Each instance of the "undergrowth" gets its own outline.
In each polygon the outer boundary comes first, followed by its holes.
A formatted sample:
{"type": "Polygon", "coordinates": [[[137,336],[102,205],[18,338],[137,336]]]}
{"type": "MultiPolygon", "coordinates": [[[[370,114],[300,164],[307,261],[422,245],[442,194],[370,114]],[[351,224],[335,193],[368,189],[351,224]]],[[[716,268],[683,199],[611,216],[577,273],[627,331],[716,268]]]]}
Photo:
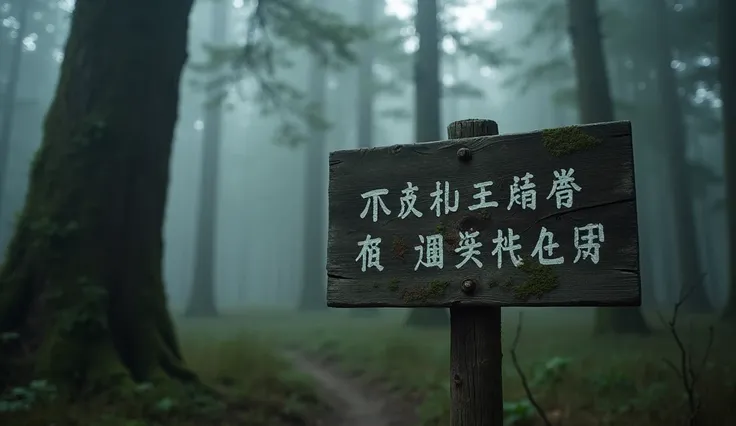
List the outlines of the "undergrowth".
{"type": "MultiPolygon", "coordinates": [[[[160,426],[229,425],[276,426],[316,425],[328,409],[315,395],[311,382],[296,373],[277,353],[275,347],[295,348],[354,378],[370,391],[381,392],[407,404],[414,416],[405,426],[445,426],[450,425],[449,330],[430,331],[404,328],[400,311],[383,311],[377,318],[355,318],[343,311],[309,315],[283,314],[247,314],[210,320],[185,320],[179,323],[182,345],[188,365],[223,396],[216,398],[186,389],[159,389],[149,384],[140,384],[134,393],[118,400],[101,399],[71,406],[61,403],[54,386],[42,378],[7,391],[0,399],[0,424],[31,426],[160,426]]],[[[683,389],[682,380],[665,360],[678,360],[681,355],[668,323],[648,337],[591,335],[589,311],[582,308],[567,310],[537,308],[528,312],[522,339],[518,346],[519,362],[532,395],[552,425],[579,426],[688,424],[689,396],[683,389]]],[[[736,418],[736,360],[732,355],[736,341],[727,330],[719,330],[707,362],[702,363],[696,384],[701,425],[730,426],[736,418]]],[[[504,312],[504,413],[506,426],[535,426],[544,424],[523,386],[509,354],[517,324],[515,309],[504,312]]],[[[685,347],[698,349],[707,346],[708,335],[697,321],[692,330],[680,329],[685,347]]]]}
{"type": "Polygon", "coordinates": [[[181,333],[182,347],[187,362],[207,386],[207,392],[199,387],[178,385],[161,387],[150,383],[140,383],[122,393],[100,395],[70,404],[68,396],[59,394],[54,384],[42,379],[8,388],[0,396],[0,424],[23,426],[174,426],[216,425],[281,426],[315,425],[320,417],[327,412],[326,405],[315,396],[312,383],[292,370],[291,366],[271,348],[255,336],[238,332],[243,328],[234,328],[236,334],[226,336],[215,333],[221,325],[209,324],[198,328],[184,327],[181,333]]]}
{"type": "MultiPolygon", "coordinates": [[[[666,323],[649,336],[592,336],[590,311],[583,308],[568,310],[537,308],[528,314],[522,341],[518,349],[523,370],[527,373],[529,387],[553,425],[577,426],[630,424],[639,426],[668,425],[687,425],[690,414],[687,393],[666,359],[679,359],[681,354],[666,323]]],[[[418,424],[422,426],[445,426],[450,424],[449,349],[449,330],[431,331],[408,329],[384,310],[383,319],[356,319],[342,313],[333,313],[311,322],[304,320],[269,328],[269,333],[284,344],[295,346],[371,386],[380,383],[383,389],[414,404],[418,424]]],[[[709,361],[703,364],[697,385],[701,416],[700,424],[711,426],[732,425],[736,417],[736,359],[731,355],[736,347],[736,340],[725,336],[713,344],[709,361]]],[[[523,386],[509,356],[516,321],[514,308],[504,313],[504,353],[503,374],[505,423],[509,426],[543,425],[523,386]]],[[[695,351],[707,345],[707,326],[698,326],[697,322],[690,332],[685,327],[680,334],[687,337],[695,351]]]]}

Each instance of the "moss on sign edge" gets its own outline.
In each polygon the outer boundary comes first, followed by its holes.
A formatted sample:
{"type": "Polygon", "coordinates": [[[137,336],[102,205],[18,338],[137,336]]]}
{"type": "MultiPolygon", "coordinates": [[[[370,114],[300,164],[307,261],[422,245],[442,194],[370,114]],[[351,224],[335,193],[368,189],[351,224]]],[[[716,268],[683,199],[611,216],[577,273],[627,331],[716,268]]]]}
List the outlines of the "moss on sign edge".
{"type": "Polygon", "coordinates": [[[592,148],[601,144],[601,140],[584,132],[579,126],[566,126],[561,128],[548,129],[542,130],[542,140],[545,147],[551,154],[557,157],[574,153],[592,148]]]}
{"type": "Polygon", "coordinates": [[[425,302],[431,299],[440,299],[445,293],[446,288],[449,286],[449,282],[433,281],[427,285],[405,290],[403,293],[403,299],[405,303],[414,302],[425,302]]]}

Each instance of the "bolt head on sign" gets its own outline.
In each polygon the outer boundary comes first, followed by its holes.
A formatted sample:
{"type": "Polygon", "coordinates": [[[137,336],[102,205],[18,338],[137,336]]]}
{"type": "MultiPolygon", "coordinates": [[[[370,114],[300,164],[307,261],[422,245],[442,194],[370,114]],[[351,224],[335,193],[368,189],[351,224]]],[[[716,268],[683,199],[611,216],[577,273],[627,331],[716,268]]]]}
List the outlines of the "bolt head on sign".
{"type": "Polygon", "coordinates": [[[530,306],[640,306],[640,287],[633,147],[630,123],[622,121],[551,129],[519,134],[468,138],[380,148],[336,151],[330,154],[328,262],[327,304],[334,307],[380,306],[385,307],[445,307],[459,305],[530,306]]]}
{"type": "Polygon", "coordinates": [[[462,147],[457,151],[457,155],[460,160],[463,161],[468,161],[472,159],[472,151],[466,147],[462,147]]]}
{"type": "Polygon", "coordinates": [[[470,280],[464,280],[462,286],[462,291],[466,293],[467,294],[473,293],[476,287],[476,285],[474,281],[470,280]]]}

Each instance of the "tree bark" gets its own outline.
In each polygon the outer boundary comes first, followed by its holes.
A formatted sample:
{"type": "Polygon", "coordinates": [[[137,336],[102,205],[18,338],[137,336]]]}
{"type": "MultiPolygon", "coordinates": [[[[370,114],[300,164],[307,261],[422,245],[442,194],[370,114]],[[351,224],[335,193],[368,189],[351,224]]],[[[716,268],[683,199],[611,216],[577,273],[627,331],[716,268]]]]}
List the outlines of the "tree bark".
{"type": "Polygon", "coordinates": [[[169,162],[179,97],[180,76],[187,57],[187,33],[192,0],[137,0],[117,1],[77,0],[55,97],[46,116],[43,141],[32,166],[27,199],[0,275],[0,332],[15,331],[37,351],[33,375],[49,379],[60,386],[79,386],[93,389],[126,381],[153,381],[171,379],[196,380],[195,376],[185,367],[167,308],[162,277],[162,232],[169,174],[169,162]]]}
{"type": "MultiPolygon", "coordinates": [[[[417,142],[428,142],[441,140],[439,123],[441,111],[441,87],[439,74],[440,60],[439,45],[440,29],[437,0],[417,1],[417,11],[415,19],[415,26],[420,39],[419,48],[415,55],[414,73],[415,83],[415,133],[417,142]]],[[[406,325],[412,326],[443,327],[449,326],[449,318],[446,309],[426,308],[413,308],[407,318],[406,325]]]]}
{"type": "MultiPolygon", "coordinates": [[[[214,100],[208,100],[204,114],[205,116],[202,143],[201,181],[199,190],[197,231],[195,243],[196,253],[192,286],[189,301],[184,315],[192,317],[217,317],[217,311],[215,295],[215,260],[218,204],[218,188],[220,149],[222,142],[222,101],[219,90],[214,100]]],[[[218,47],[226,43],[228,23],[229,2],[211,2],[212,13],[211,26],[211,42],[218,47]]],[[[212,79],[217,82],[217,75],[212,79]]]]}
{"type": "Polygon", "coordinates": [[[724,137],[724,167],[726,179],[726,187],[728,231],[728,241],[730,248],[730,257],[728,279],[729,294],[723,317],[731,322],[736,322],[736,41],[736,26],[736,3],[732,0],[720,0],[718,12],[718,41],[720,65],[721,99],[723,103],[722,112],[722,117],[724,137]]]}
{"type": "Polygon", "coordinates": [[[675,232],[680,282],[680,297],[687,293],[688,297],[682,309],[690,312],[706,312],[713,309],[706,291],[698,258],[698,242],[696,236],[696,225],[692,201],[692,189],[688,177],[688,164],[686,159],[687,145],[687,132],[677,78],[671,65],[673,58],[673,51],[670,41],[668,17],[671,12],[665,0],[649,0],[651,5],[651,22],[654,27],[654,54],[656,63],[658,90],[661,108],[659,110],[664,125],[662,129],[667,144],[661,149],[671,175],[669,183],[670,192],[673,196],[674,207],[671,211],[677,225],[675,232]]]}
{"type": "MultiPolygon", "coordinates": [[[[578,104],[581,123],[605,122],[614,120],[614,110],[604,56],[598,11],[598,2],[589,0],[567,0],[569,18],[578,91],[578,104]]],[[[639,308],[596,308],[594,332],[599,333],[613,332],[620,333],[647,333],[649,330],[639,308]]]]}

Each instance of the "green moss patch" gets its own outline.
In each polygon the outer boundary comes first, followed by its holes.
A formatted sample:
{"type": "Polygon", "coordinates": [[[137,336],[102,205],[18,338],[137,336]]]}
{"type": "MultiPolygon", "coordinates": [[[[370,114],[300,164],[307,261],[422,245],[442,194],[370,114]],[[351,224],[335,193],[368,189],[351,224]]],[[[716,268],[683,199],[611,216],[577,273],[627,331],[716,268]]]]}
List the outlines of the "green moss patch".
{"type": "Polygon", "coordinates": [[[526,274],[526,278],[520,283],[512,281],[505,283],[504,287],[510,289],[516,298],[523,300],[527,300],[532,297],[541,298],[548,293],[558,288],[559,284],[558,278],[551,266],[543,265],[528,259],[524,259],[524,262],[517,268],[521,271],[526,274]]]}
{"type": "Polygon", "coordinates": [[[403,294],[403,300],[408,303],[413,302],[425,302],[431,299],[440,299],[444,294],[446,289],[449,285],[449,282],[433,281],[429,285],[405,290],[403,294]]]}
{"type": "Polygon", "coordinates": [[[397,279],[392,279],[389,285],[389,290],[394,292],[398,290],[399,286],[399,280],[397,279]]]}
{"type": "Polygon", "coordinates": [[[558,157],[593,148],[601,143],[601,140],[586,133],[578,126],[568,126],[559,128],[543,130],[542,135],[543,143],[546,149],[553,155],[558,157]]]}

